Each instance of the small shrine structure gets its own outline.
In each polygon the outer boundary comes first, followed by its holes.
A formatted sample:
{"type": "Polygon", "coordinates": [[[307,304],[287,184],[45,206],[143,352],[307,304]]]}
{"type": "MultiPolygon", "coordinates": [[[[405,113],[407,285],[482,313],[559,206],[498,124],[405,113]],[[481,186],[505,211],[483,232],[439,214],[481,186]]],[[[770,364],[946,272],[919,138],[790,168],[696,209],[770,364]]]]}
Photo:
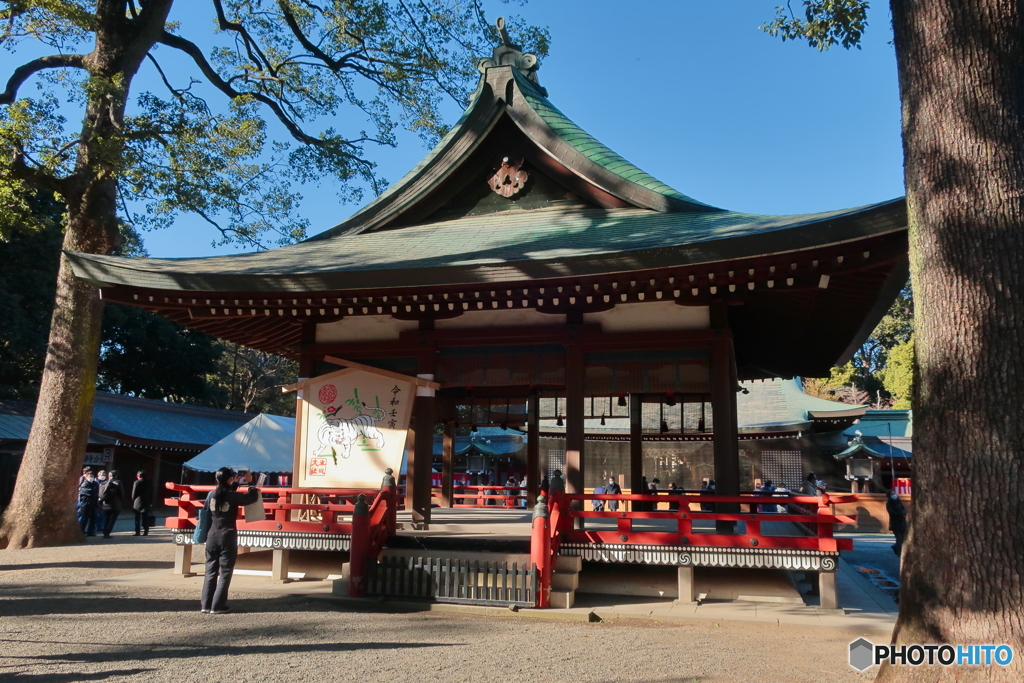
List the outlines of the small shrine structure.
{"type": "MultiPolygon", "coordinates": [[[[140,306],[220,338],[297,360],[304,379],[340,369],[325,358],[333,356],[436,383],[440,389],[415,392],[408,438],[408,504],[418,525],[428,525],[431,517],[431,459],[435,428],[443,429],[444,499],[450,501],[455,425],[515,426],[527,432],[529,501],[533,505],[543,464],[537,447],[541,418],[563,423],[566,494],[582,494],[591,476],[585,422],[613,416],[630,419],[629,456],[622,489],[639,495],[646,439],[641,418],[646,404],[679,410],[673,429],[711,434],[714,476],[720,496],[738,495],[741,484],[736,400],[741,380],[826,376],[833,365],[847,362],[878,322],[908,278],[907,214],[903,198],[858,208],[803,215],[754,215],[708,205],[661,182],[606,147],[559,110],[538,81],[538,60],[507,40],[480,64],[480,81],[467,110],[437,146],[388,190],[334,227],[300,243],[257,253],[186,259],[129,258],[78,253],[68,254],[76,275],[98,286],[104,300],[140,306]]],[[[581,68],[580,78],[593,79],[595,108],[603,97],[600,69],[581,68]]]]}

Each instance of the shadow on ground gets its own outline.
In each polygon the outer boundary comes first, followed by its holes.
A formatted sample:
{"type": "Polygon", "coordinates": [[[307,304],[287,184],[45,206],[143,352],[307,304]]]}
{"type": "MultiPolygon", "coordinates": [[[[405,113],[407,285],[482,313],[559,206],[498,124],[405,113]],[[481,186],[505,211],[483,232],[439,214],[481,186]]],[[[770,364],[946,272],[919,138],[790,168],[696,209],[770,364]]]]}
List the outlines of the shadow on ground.
{"type": "Polygon", "coordinates": [[[98,561],[64,562],[28,564],[18,564],[0,565],[0,571],[64,568],[103,569],[160,569],[173,567],[173,562],[167,561],[144,561],[119,560],[115,561],[98,561]]]}

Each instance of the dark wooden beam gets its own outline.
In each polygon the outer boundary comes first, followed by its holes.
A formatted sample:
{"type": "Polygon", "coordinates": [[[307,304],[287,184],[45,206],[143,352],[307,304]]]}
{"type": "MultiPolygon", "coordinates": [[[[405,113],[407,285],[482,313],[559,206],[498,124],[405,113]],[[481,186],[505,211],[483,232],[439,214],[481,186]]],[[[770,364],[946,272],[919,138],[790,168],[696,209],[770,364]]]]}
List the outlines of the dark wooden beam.
{"type": "MultiPolygon", "coordinates": [[[[566,474],[566,492],[571,493],[584,494],[584,473],[585,469],[584,440],[585,416],[584,405],[584,387],[585,371],[583,350],[577,346],[568,346],[566,352],[566,474]]],[[[574,518],[578,528],[582,528],[583,518],[574,518]]],[[[574,501],[574,506],[579,506],[580,501],[574,501]]]]}
{"type": "Polygon", "coordinates": [[[643,447],[642,418],[643,396],[639,394],[630,394],[629,399],[629,408],[630,430],[629,439],[630,445],[629,472],[631,493],[637,495],[647,495],[647,491],[642,490],[641,481],[643,473],[643,447]]]}
{"type": "Polygon", "coordinates": [[[527,505],[531,510],[535,506],[537,497],[540,473],[539,446],[540,401],[538,395],[535,393],[528,398],[527,433],[527,505]]]}
{"type": "Polygon", "coordinates": [[[442,484],[441,503],[442,507],[452,508],[454,504],[454,442],[455,422],[449,421],[444,423],[442,441],[442,484]]]}
{"type": "MultiPolygon", "coordinates": [[[[716,485],[716,493],[727,496],[739,496],[739,457],[736,389],[737,385],[734,376],[733,346],[730,338],[724,338],[711,345],[711,371],[713,426],[714,466],[716,485]]],[[[733,522],[719,521],[716,524],[719,533],[732,533],[733,522]]],[[[738,504],[720,504],[715,509],[719,512],[739,512],[738,504]]]]}

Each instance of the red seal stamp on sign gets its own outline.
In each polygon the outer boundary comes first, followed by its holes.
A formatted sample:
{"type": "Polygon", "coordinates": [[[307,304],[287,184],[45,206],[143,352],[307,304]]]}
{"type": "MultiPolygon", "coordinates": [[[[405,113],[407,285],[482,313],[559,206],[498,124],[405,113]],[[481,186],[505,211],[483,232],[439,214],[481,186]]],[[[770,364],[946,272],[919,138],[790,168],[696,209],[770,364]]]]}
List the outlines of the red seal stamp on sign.
{"type": "Polygon", "coordinates": [[[308,476],[313,477],[319,476],[322,477],[327,475],[327,458],[309,458],[309,465],[308,476]]]}
{"type": "Polygon", "coordinates": [[[328,405],[334,402],[337,397],[337,388],[332,384],[326,384],[319,390],[318,397],[320,401],[323,405],[328,405]]]}

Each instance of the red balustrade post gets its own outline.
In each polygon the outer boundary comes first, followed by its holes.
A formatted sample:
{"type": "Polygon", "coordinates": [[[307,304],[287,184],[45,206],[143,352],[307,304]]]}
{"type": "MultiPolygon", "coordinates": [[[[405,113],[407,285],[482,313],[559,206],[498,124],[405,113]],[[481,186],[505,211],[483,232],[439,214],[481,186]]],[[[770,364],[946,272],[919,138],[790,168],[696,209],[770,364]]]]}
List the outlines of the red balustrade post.
{"type": "Polygon", "coordinates": [[[390,536],[397,532],[397,510],[398,504],[397,483],[392,468],[386,468],[384,476],[382,480],[382,488],[386,490],[385,499],[387,506],[388,513],[387,518],[387,528],[390,536]]]}
{"type": "Polygon", "coordinates": [[[533,514],[531,544],[531,562],[536,566],[539,580],[539,589],[536,598],[536,607],[541,608],[548,608],[550,604],[551,576],[552,570],[551,534],[548,524],[548,509],[545,496],[541,495],[537,499],[533,514]]]}
{"type": "Polygon", "coordinates": [[[839,549],[833,535],[833,519],[829,505],[830,500],[827,493],[823,493],[819,499],[817,513],[819,519],[817,527],[819,542],[819,551],[835,552],[839,549]]]}
{"type": "Polygon", "coordinates": [[[360,493],[355,504],[352,519],[352,529],[349,559],[349,597],[362,597],[365,589],[364,583],[369,553],[369,506],[366,501],[365,494],[360,493]]]}

